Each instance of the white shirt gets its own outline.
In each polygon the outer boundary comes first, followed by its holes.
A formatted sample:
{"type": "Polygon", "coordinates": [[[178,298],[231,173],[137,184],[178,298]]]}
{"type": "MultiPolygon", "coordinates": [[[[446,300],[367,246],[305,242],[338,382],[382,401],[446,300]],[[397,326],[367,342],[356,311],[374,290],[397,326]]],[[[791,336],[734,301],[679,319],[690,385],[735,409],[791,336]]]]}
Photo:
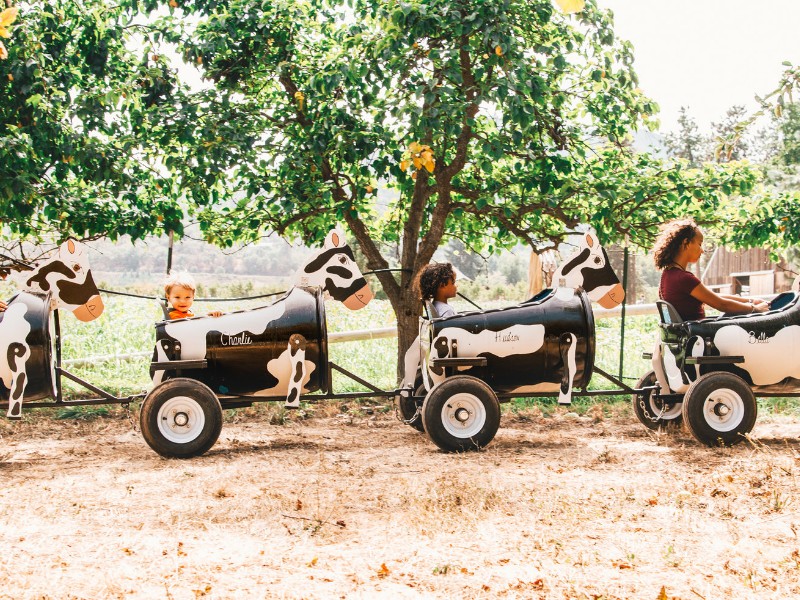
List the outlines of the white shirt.
{"type": "Polygon", "coordinates": [[[447,317],[456,315],[455,310],[447,303],[434,300],[432,304],[434,309],[439,317],[447,317]]]}

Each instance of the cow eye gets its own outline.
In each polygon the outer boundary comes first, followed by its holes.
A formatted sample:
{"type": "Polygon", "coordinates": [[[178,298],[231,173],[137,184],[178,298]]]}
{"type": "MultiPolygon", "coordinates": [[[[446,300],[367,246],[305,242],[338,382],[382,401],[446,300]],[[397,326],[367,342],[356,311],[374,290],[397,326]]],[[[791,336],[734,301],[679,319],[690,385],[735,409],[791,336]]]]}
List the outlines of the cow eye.
{"type": "Polygon", "coordinates": [[[339,259],[340,263],[344,265],[345,264],[348,262],[346,257],[344,256],[340,256],[339,259]]]}
{"type": "Polygon", "coordinates": [[[601,257],[595,257],[594,262],[599,265],[603,261],[599,258],[601,257]]]}
{"type": "Polygon", "coordinates": [[[73,269],[75,272],[79,272],[81,270],[81,266],[79,264],[75,264],[74,266],[73,264],[73,269]]]}

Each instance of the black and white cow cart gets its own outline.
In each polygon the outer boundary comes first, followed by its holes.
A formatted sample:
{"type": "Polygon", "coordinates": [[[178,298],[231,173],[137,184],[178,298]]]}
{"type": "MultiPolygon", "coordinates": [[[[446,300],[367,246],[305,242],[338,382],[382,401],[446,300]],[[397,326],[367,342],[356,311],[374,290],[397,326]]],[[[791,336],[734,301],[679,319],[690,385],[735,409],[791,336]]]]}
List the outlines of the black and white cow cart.
{"type": "Polygon", "coordinates": [[[653,369],[641,378],[632,397],[633,410],[639,420],[650,429],[657,429],[671,423],[683,422],[698,440],[709,445],[732,445],[742,441],[753,429],[757,415],[756,397],[785,397],[800,396],[800,298],[799,292],[786,292],[771,300],[769,312],[735,316],[724,316],[693,321],[683,321],[675,309],[667,302],[659,301],[660,337],[653,352],[644,355],[652,360],[653,369]]]}
{"type": "Polygon", "coordinates": [[[50,260],[23,273],[20,283],[22,290],[10,300],[6,310],[0,313],[0,406],[7,407],[7,417],[20,420],[23,407],[34,408],[58,406],[119,403],[126,404],[141,396],[117,397],[85,381],[62,368],[60,357],[60,331],[58,309],[66,310],[82,321],[90,321],[102,315],[104,305],[90,271],[84,247],[73,240],[66,240],[50,260]],[[62,376],[100,395],[101,399],[65,401],[62,396],[62,376]]]}
{"type": "Polygon", "coordinates": [[[201,455],[214,445],[221,431],[223,409],[248,406],[258,401],[284,401],[287,407],[298,408],[301,400],[314,401],[355,397],[394,396],[395,392],[381,390],[329,360],[324,293],[353,310],[363,307],[371,301],[372,293],[357,265],[342,233],[336,230],[328,235],[323,249],[299,269],[294,281],[300,283],[271,305],[225,314],[219,317],[205,316],[156,323],[156,345],[150,370],[154,385],[141,405],[140,422],[143,435],[150,447],[163,456],[184,458],[201,455]],[[332,388],[332,370],[337,371],[370,389],[368,393],[334,394],[332,388]]]}
{"type": "Polygon", "coordinates": [[[411,348],[406,356],[405,376],[397,402],[399,411],[407,424],[426,433],[437,446],[446,451],[460,451],[484,447],[494,438],[500,423],[500,403],[515,397],[558,397],[560,404],[570,404],[573,395],[595,395],[629,393],[633,390],[595,365],[595,323],[591,304],[592,299],[608,309],[618,305],[624,297],[624,291],[596,237],[587,232],[582,250],[557,270],[553,278],[560,286],[555,289],[547,289],[524,303],[498,309],[467,312],[439,319],[429,303],[426,316],[420,320],[419,345],[411,348]],[[593,373],[598,373],[621,388],[615,390],[587,391],[593,373]]]}

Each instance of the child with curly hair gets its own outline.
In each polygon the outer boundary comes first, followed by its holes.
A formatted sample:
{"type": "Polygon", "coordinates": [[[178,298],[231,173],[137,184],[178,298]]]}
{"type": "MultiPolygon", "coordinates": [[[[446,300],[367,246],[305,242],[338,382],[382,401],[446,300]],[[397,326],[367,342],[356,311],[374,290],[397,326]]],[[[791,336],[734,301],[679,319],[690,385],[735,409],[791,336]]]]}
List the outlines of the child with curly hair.
{"type": "Polygon", "coordinates": [[[703,254],[702,244],[704,239],[703,233],[692,219],[670,221],[663,228],[653,248],[653,252],[655,265],[662,273],[659,289],[659,297],[673,305],[684,320],[697,320],[705,317],[704,303],[726,314],[743,314],[769,311],[769,303],[760,299],[748,299],[737,296],[717,294],[708,288],[687,268],[690,263],[696,263],[703,254]]]}
{"type": "Polygon", "coordinates": [[[433,307],[439,317],[446,317],[456,315],[456,311],[446,302],[457,295],[456,274],[450,263],[432,263],[425,266],[419,275],[418,286],[421,301],[432,300],[433,307]]]}

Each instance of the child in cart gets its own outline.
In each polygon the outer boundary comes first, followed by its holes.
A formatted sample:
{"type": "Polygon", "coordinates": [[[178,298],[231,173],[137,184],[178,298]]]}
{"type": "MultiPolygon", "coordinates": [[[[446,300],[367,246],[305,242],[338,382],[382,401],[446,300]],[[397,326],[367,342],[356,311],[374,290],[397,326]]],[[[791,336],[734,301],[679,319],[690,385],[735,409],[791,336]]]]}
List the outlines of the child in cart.
{"type": "Polygon", "coordinates": [[[433,263],[426,265],[420,274],[418,284],[421,301],[431,300],[436,314],[431,316],[446,317],[456,315],[455,310],[448,304],[448,300],[457,296],[456,275],[455,271],[450,263],[433,263]]]}
{"type": "MultiPolygon", "coordinates": [[[[194,279],[188,273],[182,272],[171,273],[164,282],[164,290],[167,301],[169,313],[169,320],[180,319],[195,316],[191,308],[194,301],[196,286],[194,279]]],[[[208,313],[209,316],[218,317],[224,314],[222,311],[213,311],[208,313]]]]}

